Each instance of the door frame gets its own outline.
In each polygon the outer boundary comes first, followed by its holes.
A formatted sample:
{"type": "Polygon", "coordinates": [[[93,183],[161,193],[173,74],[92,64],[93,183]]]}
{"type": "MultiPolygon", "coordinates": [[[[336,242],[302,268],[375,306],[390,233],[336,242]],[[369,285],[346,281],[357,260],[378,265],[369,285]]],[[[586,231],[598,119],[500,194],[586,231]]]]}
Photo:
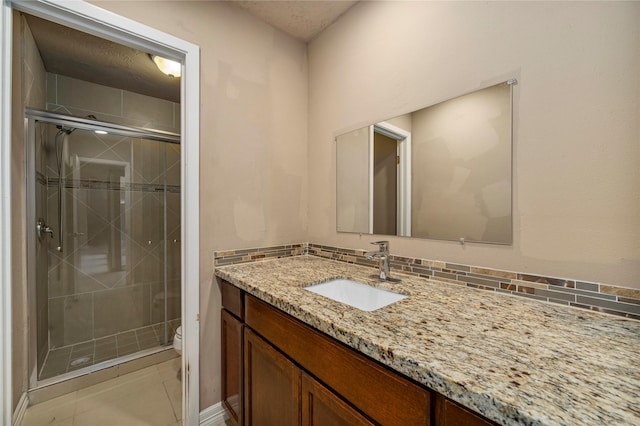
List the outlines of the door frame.
{"type": "Polygon", "coordinates": [[[0,212],[0,304],[2,311],[0,318],[0,330],[2,337],[0,352],[0,409],[2,416],[0,423],[12,425],[12,317],[11,302],[12,298],[11,249],[11,186],[25,183],[11,181],[11,155],[12,77],[12,11],[18,10],[125,45],[182,62],[181,95],[181,146],[181,202],[182,240],[181,257],[183,346],[182,365],[182,400],[183,424],[199,424],[199,193],[200,53],[197,45],[82,1],[58,2],[51,0],[3,0],[0,9],[2,28],[0,32],[1,57],[0,72],[0,196],[2,201],[0,212]]]}
{"type": "Polygon", "coordinates": [[[396,236],[411,236],[411,133],[401,128],[387,122],[382,121],[370,126],[369,133],[369,233],[373,235],[373,198],[374,190],[373,186],[374,178],[374,137],[376,132],[382,134],[398,141],[397,148],[397,155],[399,159],[399,166],[397,169],[397,194],[396,213],[397,217],[396,232],[396,236]]]}
{"type": "Polygon", "coordinates": [[[0,6],[1,37],[0,80],[0,224],[0,307],[2,311],[0,315],[0,332],[1,336],[0,361],[0,423],[11,426],[13,409],[12,386],[12,291],[11,286],[12,282],[11,229],[11,131],[12,124],[11,120],[12,52],[12,17],[11,8],[4,0],[0,6]]]}

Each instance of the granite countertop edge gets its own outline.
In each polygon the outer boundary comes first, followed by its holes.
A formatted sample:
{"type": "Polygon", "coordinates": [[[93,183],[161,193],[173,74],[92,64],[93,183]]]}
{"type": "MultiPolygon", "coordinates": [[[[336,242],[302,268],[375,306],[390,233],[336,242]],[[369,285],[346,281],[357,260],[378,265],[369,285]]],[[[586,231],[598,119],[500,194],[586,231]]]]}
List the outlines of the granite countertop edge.
{"type": "MultiPolygon", "coordinates": [[[[561,407],[545,403],[544,398],[533,391],[536,380],[545,389],[561,391],[567,387],[562,383],[574,370],[552,372],[544,371],[545,366],[526,365],[526,360],[512,358],[528,358],[517,344],[503,355],[499,352],[500,346],[510,346],[507,336],[527,347],[517,328],[502,326],[500,315],[508,318],[514,308],[527,313],[523,321],[534,322],[536,315],[545,317],[542,326],[557,321],[573,323],[568,326],[563,323],[561,338],[565,338],[585,320],[589,327],[618,331],[624,344],[628,333],[640,332],[640,322],[521,298],[398,273],[403,282],[398,285],[375,280],[371,276],[376,270],[372,268],[308,255],[217,267],[214,272],[217,276],[371,358],[478,413],[502,425],[542,425],[571,424],[578,421],[582,424],[631,424],[640,419],[640,411],[634,412],[631,400],[625,412],[608,415],[601,406],[608,408],[612,401],[600,395],[602,402],[584,405],[585,401],[573,401],[561,407]],[[408,295],[408,302],[401,301],[373,312],[365,312],[303,290],[307,286],[336,278],[347,278],[408,295]],[[480,325],[485,335],[465,332],[465,326],[470,320],[475,328],[478,317],[471,311],[474,307],[490,312],[480,325]],[[485,363],[483,356],[500,360],[507,372],[493,371],[491,362],[485,363]],[[466,346],[480,343],[484,337],[492,351],[470,349],[466,346]],[[452,353],[451,359],[437,356],[443,349],[452,353]],[[443,303],[457,309],[457,314],[442,308],[443,303]],[[469,313],[460,306],[468,300],[469,313]],[[428,345],[438,347],[429,353],[428,345]],[[413,334],[407,330],[421,329],[413,334]],[[481,366],[473,368],[473,361],[481,366]],[[526,383],[530,377],[534,384],[526,383]]],[[[602,384],[592,389],[572,389],[579,399],[585,395],[602,393],[602,384]]],[[[631,394],[640,398],[640,384],[625,383],[631,394]]],[[[525,334],[537,335],[536,324],[525,324],[525,334]]],[[[540,349],[549,352],[549,362],[553,361],[554,345],[540,349]]],[[[631,377],[640,379],[640,370],[630,367],[631,377]]],[[[640,354],[631,348],[630,357],[640,354]]],[[[542,337],[553,336],[545,329],[542,337]]]]}

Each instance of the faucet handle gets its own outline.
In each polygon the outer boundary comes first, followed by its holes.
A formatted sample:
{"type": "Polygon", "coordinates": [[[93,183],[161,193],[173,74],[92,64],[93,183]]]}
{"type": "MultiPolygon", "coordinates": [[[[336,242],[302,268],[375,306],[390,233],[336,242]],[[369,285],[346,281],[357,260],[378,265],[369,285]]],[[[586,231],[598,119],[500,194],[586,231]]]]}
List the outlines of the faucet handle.
{"type": "Polygon", "coordinates": [[[380,250],[384,251],[388,250],[389,245],[389,241],[375,241],[377,242],[372,242],[369,244],[375,245],[379,245],[380,249],[380,250]]]}

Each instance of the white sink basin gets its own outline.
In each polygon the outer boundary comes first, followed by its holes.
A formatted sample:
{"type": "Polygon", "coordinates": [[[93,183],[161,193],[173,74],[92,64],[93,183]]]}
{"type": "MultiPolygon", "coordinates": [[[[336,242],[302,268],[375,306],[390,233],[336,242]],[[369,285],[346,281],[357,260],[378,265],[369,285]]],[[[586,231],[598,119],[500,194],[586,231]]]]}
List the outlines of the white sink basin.
{"type": "Polygon", "coordinates": [[[354,281],[346,279],[335,279],[333,280],[307,287],[305,289],[312,292],[342,303],[346,304],[364,311],[373,311],[406,298],[407,296],[374,287],[354,281]]]}

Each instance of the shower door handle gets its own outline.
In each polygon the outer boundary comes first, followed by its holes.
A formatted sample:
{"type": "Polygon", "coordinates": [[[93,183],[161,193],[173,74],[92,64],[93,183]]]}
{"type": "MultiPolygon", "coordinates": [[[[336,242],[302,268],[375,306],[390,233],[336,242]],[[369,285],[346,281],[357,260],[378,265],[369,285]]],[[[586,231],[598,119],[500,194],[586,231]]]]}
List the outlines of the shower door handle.
{"type": "Polygon", "coordinates": [[[44,219],[43,218],[39,218],[37,222],[36,227],[38,234],[39,238],[42,238],[44,233],[45,234],[49,233],[51,238],[53,239],[54,237],[54,232],[52,228],[47,225],[46,224],[44,219]]]}

